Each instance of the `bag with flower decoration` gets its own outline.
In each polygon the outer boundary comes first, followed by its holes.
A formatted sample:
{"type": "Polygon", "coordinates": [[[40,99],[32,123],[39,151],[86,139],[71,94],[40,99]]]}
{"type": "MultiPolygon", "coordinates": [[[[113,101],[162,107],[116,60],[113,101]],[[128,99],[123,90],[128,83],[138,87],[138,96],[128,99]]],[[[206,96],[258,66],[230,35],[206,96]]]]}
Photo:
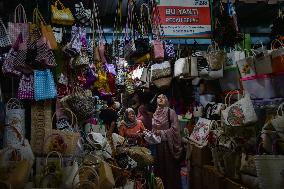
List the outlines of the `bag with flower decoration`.
{"type": "Polygon", "coordinates": [[[238,61],[237,62],[237,63],[239,70],[240,73],[242,78],[247,77],[251,77],[256,75],[256,71],[254,61],[255,63],[255,59],[254,57],[255,53],[252,51],[250,51],[252,54],[245,58],[238,61]]]}
{"type": "MultiPolygon", "coordinates": [[[[231,105],[230,105],[224,110],[223,110],[221,114],[224,124],[228,126],[244,126],[253,123],[257,121],[257,116],[254,109],[252,102],[248,93],[245,93],[243,97],[238,99],[238,101],[231,105]]],[[[227,101],[227,98],[229,98],[229,102],[232,95],[233,94],[228,94],[225,101],[227,101]]],[[[228,105],[227,102],[224,103],[227,105],[228,105]]]]}
{"type": "Polygon", "coordinates": [[[23,74],[19,84],[18,93],[18,99],[26,99],[30,100],[34,99],[34,79],[32,74],[28,76],[24,75],[23,74]]]}
{"type": "Polygon", "coordinates": [[[218,124],[216,121],[203,118],[199,118],[198,121],[195,126],[189,138],[192,143],[198,147],[204,147],[207,145],[208,141],[209,134],[214,124],[218,124]]]}

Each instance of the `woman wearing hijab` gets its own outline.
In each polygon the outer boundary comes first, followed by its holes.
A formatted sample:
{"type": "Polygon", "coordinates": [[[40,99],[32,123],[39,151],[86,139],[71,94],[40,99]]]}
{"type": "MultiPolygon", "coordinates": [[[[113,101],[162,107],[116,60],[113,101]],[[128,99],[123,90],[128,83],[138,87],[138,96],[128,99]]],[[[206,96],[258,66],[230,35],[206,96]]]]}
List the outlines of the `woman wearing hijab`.
{"type": "Polygon", "coordinates": [[[119,134],[124,137],[128,138],[130,143],[134,142],[135,143],[136,143],[138,138],[139,140],[142,133],[143,130],[145,130],[144,126],[141,120],[137,120],[135,113],[135,112],[132,108],[128,108],[125,112],[124,119],[121,123],[119,129],[119,134]]]}
{"type": "Polygon", "coordinates": [[[153,130],[157,135],[161,136],[162,142],[156,145],[155,162],[155,174],[162,179],[165,189],[181,189],[180,172],[180,168],[178,160],[182,152],[180,131],[178,125],[178,121],[176,113],[173,109],[169,108],[168,101],[167,97],[162,94],[157,97],[157,108],[153,116],[152,122],[153,130]]]}

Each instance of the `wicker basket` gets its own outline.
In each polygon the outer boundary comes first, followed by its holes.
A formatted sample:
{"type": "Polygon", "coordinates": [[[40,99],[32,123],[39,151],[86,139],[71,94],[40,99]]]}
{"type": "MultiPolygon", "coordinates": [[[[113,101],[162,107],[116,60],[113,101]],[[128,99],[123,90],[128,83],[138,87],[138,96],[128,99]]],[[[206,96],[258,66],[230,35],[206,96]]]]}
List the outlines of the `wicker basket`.
{"type": "Polygon", "coordinates": [[[283,169],[284,171],[284,155],[256,155],[255,157],[255,161],[256,165],[257,175],[259,179],[259,188],[262,189],[270,189],[268,188],[275,189],[280,189],[280,185],[282,178],[280,174],[283,169]]]}

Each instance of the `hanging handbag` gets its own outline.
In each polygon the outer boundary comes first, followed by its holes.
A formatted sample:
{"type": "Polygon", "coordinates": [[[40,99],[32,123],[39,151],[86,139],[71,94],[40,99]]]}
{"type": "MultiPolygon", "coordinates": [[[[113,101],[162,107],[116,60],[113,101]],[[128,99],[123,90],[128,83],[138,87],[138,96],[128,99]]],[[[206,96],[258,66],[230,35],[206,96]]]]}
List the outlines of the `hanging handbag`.
{"type": "Polygon", "coordinates": [[[202,148],[203,147],[207,146],[208,140],[208,138],[210,131],[214,124],[219,124],[215,121],[210,120],[203,118],[199,118],[198,121],[195,126],[189,138],[191,142],[198,147],[202,148]]]}
{"type": "Polygon", "coordinates": [[[225,109],[225,105],[221,103],[219,103],[209,102],[205,107],[204,111],[205,113],[205,118],[208,119],[212,120],[216,120],[216,121],[221,119],[221,111],[225,109]]]}
{"type": "Polygon", "coordinates": [[[201,60],[205,60],[204,59],[200,53],[194,53],[194,55],[193,53],[191,57],[190,55],[190,76],[193,77],[198,77],[199,75],[199,70],[197,69],[201,69],[201,67],[199,63],[201,60]]]}
{"type": "MultiPolygon", "coordinates": [[[[62,50],[66,56],[67,55],[69,58],[73,58],[76,57],[79,53],[81,49],[81,45],[79,44],[81,44],[80,40],[78,43],[79,36],[79,30],[76,30],[74,31],[72,26],[72,35],[71,35],[72,37],[70,41],[70,42],[67,43],[62,49],[62,50]],[[79,47],[79,50],[78,50],[75,48],[73,48],[74,45],[72,44],[76,43],[76,41],[78,42],[75,46],[79,47]]],[[[75,28],[77,28],[76,26],[75,28]]]]}
{"type": "Polygon", "coordinates": [[[284,114],[283,109],[284,103],[283,103],[281,104],[280,104],[277,110],[277,114],[276,114],[275,118],[272,119],[271,122],[272,125],[277,132],[279,132],[284,133],[284,114]]]}
{"type": "Polygon", "coordinates": [[[162,78],[167,77],[171,75],[171,66],[169,61],[164,61],[166,62],[155,64],[154,63],[151,67],[151,79],[152,81],[162,78]]]}
{"type": "MultiPolygon", "coordinates": [[[[40,26],[42,36],[46,38],[49,42],[52,50],[57,49],[57,41],[53,32],[51,25],[48,25],[45,21],[43,17],[38,8],[35,8],[34,11],[35,23],[40,26]]],[[[60,39],[59,41],[61,42],[60,39]]]]}
{"type": "Polygon", "coordinates": [[[174,68],[174,77],[181,77],[181,78],[190,76],[190,59],[188,58],[179,58],[179,59],[175,61],[174,68]]]}
{"type": "Polygon", "coordinates": [[[63,173],[62,168],[63,164],[63,160],[62,156],[59,152],[53,151],[52,151],[46,156],[45,160],[45,164],[42,170],[37,170],[40,171],[37,176],[36,174],[36,179],[37,181],[36,186],[40,188],[61,188],[63,173]],[[58,156],[57,160],[50,160],[50,156],[53,154],[55,154],[58,156]]]}
{"type": "Polygon", "coordinates": [[[19,100],[20,99],[26,99],[30,100],[34,99],[34,79],[32,74],[27,76],[23,74],[21,79],[20,80],[20,81],[17,94],[19,100]]]}
{"type": "Polygon", "coordinates": [[[60,0],[56,0],[55,3],[56,4],[51,5],[51,14],[52,12],[51,18],[51,22],[55,24],[68,25],[72,25],[74,22],[74,18],[72,14],[72,13],[69,8],[65,8],[65,7],[61,2],[60,0]],[[60,5],[61,9],[58,9],[58,4],[60,5]]]}
{"type": "Polygon", "coordinates": [[[8,22],[8,27],[7,29],[12,43],[13,45],[16,41],[20,33],[21,33],[23,41],[25,42],[28,40],[29,36],[29,25],[27,21],[26,15],[24,7],[20,4],[15,8],[14,15],[14,22],[8,22]]]}
{"type": "Polygon", "coordinates": [[[87,96],[85,91],[82,89],[78,87],[76,89],[75,87],[73,94],[69,95],[69,96],[66,100],[66,102],[72,111],[76,113],[79,119],[83,119],[90,118],[93,114],[95,111],[96,99],[91,96],[87,96]]]}
{"type": "Polygon", "coordinates": [[[170,86],[172,80],[171,71],[171,67],[170,62],[166,61],[164,62],[159,64],[155,64],[151,66],[151,77],[150,75],[151,80],[157,88],[166,88],[170,86]]]}
{"type": "Polygon", "coordinates": [[[48,69],[47,69],[43,71],[37,70],[34,71],[34,92],[35,100],[37,101],[41,100],[52,99],[56,97],[57,95],[57,91],[55,85],[54,79],[52,74],[50,70],[48,69]]]}
{"type": "Polygon", "coordinates": [[[213,44],[208,46],[207,52],[205,58],[206,56],[207,62],[208,62],[211,69],[212,70],[218,70],[222,69],[225,63],[225,56],[226,56],[225,52],[220,50],[218,44],[214,43],[213,44]]]}
{"type": "Polygon", "coordinates": [[[21,133],[24,137],[25,133],[25,110],[22,103],[18,99],[12,98],[7,102],[6,107],[6,111],[5,109],[6,115],[5,120],[5,124],[14,126],[15,127],[20,131],[23,133],[21,133]]]}
{"type": "Polygon", "coordinates": [[[237,63],[239,70],[240,73],[242,78],[247,77],[255,76],[256,75],[256,71],[254,61],[255,61],[254,56],[256,55],[254,51],[252,50],[251,49],[248,53],[248,54],[252,53],[252,55],[250,55],[244,59],[242,59],[238,61],[237,62],[237,63]]]}
{"type": "Polygon", "coordinates": [[[203,106],[199,103],[194,103],[192,107],[193,109],[193,111],[192,112],[194,117],[197,118],[202,117],[203,113],[203,106]]]}
{"type": "Polygon", "coordinates": [[[159,13],[158,8],[156,5],[154,5],[152,15],[152,22],[151,26],[153,35],[155,36],[153,41],[151,42],[152,44],[152,48],[153,58],[157,61],[163,61],[165,56],[164,44],[163,43],[161,40],[161,37],[165,37],[163,35],[164,32],[161,26],[160,21],[159,13]],[[162,36],[159,34],[162,33],[162,36]]]}
{"type": "Polygon", "coordinates": [[[267,52],[263,51],[265,52],[258,53],[255,57],[255,65],[256,73],[259,74],[270,74],[274,71],[272,71],[271,58],[271,54],[267,52]]]}
{"type": "Polygon", "coordinates": [[[196,76],[208,76],[210,68],[208,67],[210,67],[208,62],[207,61],[205,57],[205,52],[199,51],[198,52],[194,52],[192,55],[191,60],[192,63],[190,64],[195,67],[193,67],[195,76],[196,74],[196,67],[197,69],[197,73],[198,75],[196,76]]]}
{"type": "MultiPolygon", "coordinates": [[[[232,126],[244,126],[253,123],[257,121],[257,116],[254,109],[252,102],[248,93],[245,93],[243,97],[233,104],[229,106],[224,110],[222,112],[222,117],[224,120],[225,125],[232,126]]],[[[228,94],[226,97],[228,98],[228,94]]],[[[230,102],[230,97],[229,100],[230,102]]]]}
{"type": "Polygon", "coordinates": [[[1,18],[0,19],[0,46],[1,48],[10,46],[12,45],[9,35],[5,26],[1,18]]]}
{"type": "Polygon", "coordinates": [[[32,166],[35,158],[29,142],[24,136],[22,133],[24,132],[20,130],[16,127],[12,125],[9,125],[5,127],[5,134],[7,134],[6,137],[10,138],[9,139],[9,140],[13,140],[12,143],[8,143],[7,147],[5,148],[11,148],[14,150],[15,150],[20,153],[22,161],[23,160],[27,160],[30,164],[30,166],[32,166]],[[7,133],[7,132],[9,132],[9,136],[7,133]]]}
{"type": "Polygon", "coordinates": [[[282,42],[283,41],[277,40],[273,40],[271,44],[271,48],[273,51],[271,53],[272,60],[271,61],[272,71],[273,73],[277,73],[284,72],[284,63],[283,59],[284,55],[284,46],[282,42]],[[277,50],[276,47],[275,47],[277,43],[280,43],[280,46],[277,50]]]}
{"type": "Polygon", "coordinates": [[[84,8],[84,6],[82,2],[79,2],[79,4],[75,4],[75,9],[76,11],[75,16],[78,21],[82,24],[87,26],[90,25],[91,25],[92,21],[92,13],[90,9],[88,9],[84,8]]]}
{"type": "Polygon", "coordinates": [[[245,58],[245,53],[244,51],[235,49],[236,50],[233,50],[228,53],[227,54],[225,65],[226,66],[237,66],[237,61],[238,61],[245,58]]]}
{"type": "Polygon", "coordinates": [[[10,75],[16,77],[21,77],[22,73],[15,68],[15,66],[14,62],[16,58],[17,54],[17,51],[12,47],[9,52],[7,56],[4,61],[2,68],[2,70],[3,74],[8,75],[10,75]]]}
{"type": "Polygon", "coordinates": [[[34,101],[31,105],[31,145],[32,149],[35,154],[39,155],[43,154],[44,139],[46,134],[49,133],[52,128],[52,105],[51,101],[40,101],[36,102],[34,101]]]}
{"type": "Polygon", "coordinates": [[[158,61],[162,61],[164,58],[164,53],[163,42],[159,40],[153,40],[152,43],[153,53],[154,59],[158,61]]]}
{"type": "Polygon", "coordinates": [[[176,57],[176,55],[173,42],[170,40],[165,40],[164,43],[164,48],[165,52],[164,52],[166,60],[167,59],[172,59],[176,57]]]}
{"type": "Polygon", "coordinates": [[[89,64],[89,58],[87,52],[82,50],[78,56],[72,61],[72,68],[76,68],[86,66],[90,65],[89,64]]]}
{"type": "Polygon", "coordinates": [[[4,181],[4,183],[5,183],[10,186],[10,188],[20,189],[23,188],[28,180],[29,175],[31,171],[31,165],[29,161],[27,160],[22,159],[22,154],[21,154],[15,149],[11,147],[6,151],[0,153],[2,158],[1,161],[2,162],[1,167],[1,173],[6,173],[0,175],[0,179],[4,181]],[[3,155],[5,156],[6,154],[11,152],[11,150],[12,148],[12,152],[13,156],[8,159],[3,159],[3,155]],[[16,156],[18,157],[13,157],[16,156]]]}
{"type": "MultiPolygon", "coordinates": [[[[62,41],[63,37],[63,33],[62,28],[52,27],[53,34],[55,38],[56,42],[60,44],[62,41]]],[[[50,38],[46,36],[44,36],[47,38],[50,38]]],[[[52,42],[51,43],[52,45],[52,42]]]]}
{"type": "Polygon", "coordinates": [[[49,42],[45,37],[42,37],[37,41],[36,46],[36,54],[35,61],[44,66],[45,67],[52,68],[56,66],[57,65],[55,59],[55,57],[52,50],[51,46],[49,42]]]}

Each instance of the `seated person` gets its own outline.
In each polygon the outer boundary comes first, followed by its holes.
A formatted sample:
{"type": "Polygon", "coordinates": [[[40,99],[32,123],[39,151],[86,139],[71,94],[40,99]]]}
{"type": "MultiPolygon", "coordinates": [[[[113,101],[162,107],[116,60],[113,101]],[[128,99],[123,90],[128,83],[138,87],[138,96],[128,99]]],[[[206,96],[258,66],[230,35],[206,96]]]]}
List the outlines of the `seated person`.
{"type": "Polygon", "coordinates": [[[125,112],[124,119],[121,123],[119,129],[119,134],[124,137],[127,138],[130,144],[136,144],[141,142],[141,139],[140,141],[143,131],[144,130],[145,130],[144,126],[141,120],[137,120],[134,110],[132,108],[128,108],[125,112]]]}

